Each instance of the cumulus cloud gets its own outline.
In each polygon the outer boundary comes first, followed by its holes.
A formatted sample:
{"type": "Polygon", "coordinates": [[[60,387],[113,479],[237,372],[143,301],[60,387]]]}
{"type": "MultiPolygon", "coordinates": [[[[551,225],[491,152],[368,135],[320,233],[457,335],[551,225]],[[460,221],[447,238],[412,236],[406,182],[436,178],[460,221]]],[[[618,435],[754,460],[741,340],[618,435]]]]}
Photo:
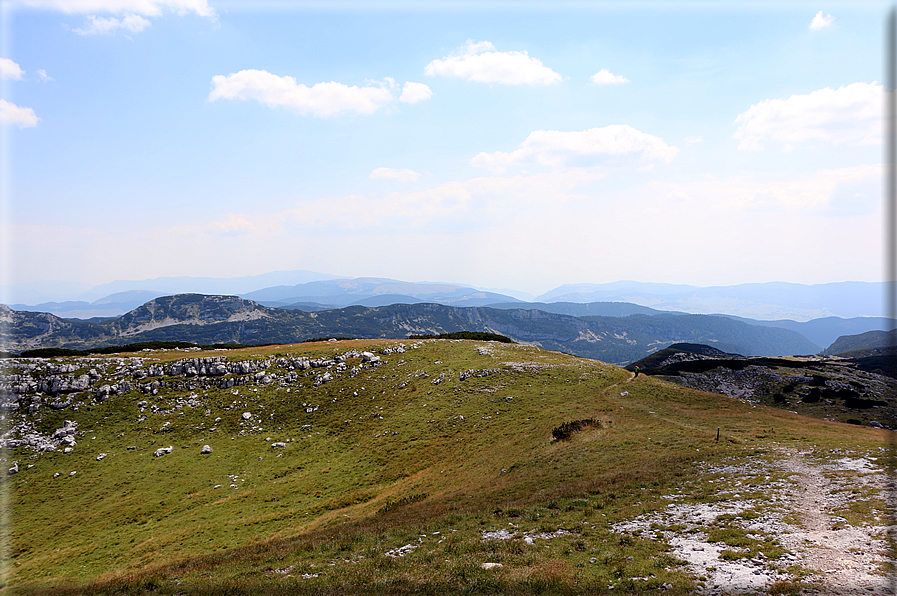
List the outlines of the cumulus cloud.
{"type": "Polygon", "coordinates": [[[823,15],[823,11],[819,11],[815,16],[812,21],[809,27],[812,30],[819,30],[831,25],[834,19],[831,15],[823,15]]]}
{"type": "Polygon", "coordinates": [[[30,8],[58,11],[68,14],[134,14],[146,16],[159,16],[166,10],[182,15],[189,13],[194,13],[200,16],[214,18],[217,14],[208,4],[208,0],[13,0],[14,4],[30,8]]]}
{"type": "Polygon", "coordinates": [[[48,75],[44,69],[40,69],[36,71],[38,76],[41,81],[43,81],[47,82],[54,81],[54,79],[48,75]]]}
{"type": "Polygon", "coordinates": [[[628,125],[610,125],[605,127],[578,131],[564,132],[549,130],[540,130],[532,132],[518,149],[511,152],[481,153],[472,159],[472,165],[500,170],[511,165],[540,164],[558,169],[583,167],[587,168],[603,165],[625,165],[642,166],[660,162],[669,163],[680,149],[668,145],[659,137],[642,132],[628,125]]]}
{"type": "Polygon", "coordinates": [[[434,93],[432,91],[426,84],[414,82],[406,82],[398,101],[411,104],[430,99],[434,93]]]}
{"type": "Polygon", "coordinates": [[[189,13],[213,19],[217,19],[217,14],[208,4],[208,0],[12,0],[13,4],[29,8],[62,12],[68,14],[88,14],[84,27],[72,30],[81,35],[108,34],[120,31],[131,33],[139,33],[151,24],[145,17],[157,17],[168,11],[182,16],[189,13]],[[115,17],[97,16],[106,14],[121,15],[121,18],[115,17]]]}
{"type": "Polygon", "coordinates": [[[38,119],[34,111],[30,108],[18,106],[5,100],[0,99],[0,123],[15,125],[21,128],[33,127],[37,125],[38,119]]]}
{"type": "Polygon", "coordinates": [[[420,177],[419,173],[409,169],[397,169],[384,167],[380,167],[373,170],[369,177],[372,179],[393,179],[402,182],[411,182],[416,181],[420,177]]]}
{"type": "Polygon", "coordinates": [[[497,52],[491,43],[487,41],[476,43],[469,41],[453,55],[431,61],[425,68],[425,74],[429,76],[445,76],[461,78],[472,81],[513,85],[527,84],[534,85],[548,85],[561,82],[562,78],[560,74],[545,66],[540,60],[530,57],[526,51],[497,52]]]}
{"type": "Polygon", "coordinates": [[[822,143],[860,145],[870,145],[880,143],[883,86],[873,83],[858,82],[837,89],[825,88],[803,95],[793,95],[787,99],[767,99],[753,105],[734,120],[739,127],[732,137],[740,141],[739,149],[763,150],[763,141],[769,140],[783,144],[783,151],[792,151],[796,145],[815,142],[822,143]]]}
{"type": "Polygon", "coordinates": [[[612,74],[608,69],[603,69],[590,77],[590,81],[594,84],[598,85],[626,83],[630,82],[628,79],[621,75],[612,74]]]}
{"type": "Polygon", "coordinates": [[[0,78],[7,79],[21,80],[24,72],[19,65],[12,60],[7,58],[0,58],[0,78]]]}
{"type": "Polygon", "coordinates": [[[131,14],[123,17],[121,19],[114,17],[99,17],[91,15],[87,17],[86,28],[72,30],[80,35],[110,34],[120,30],[126,31],[132,33],[139,33],[151,24],[150,21],[140,16],[131,14]]]}
{"type": "Polygon", "coordinates": [[[364,114],[370,114],[394,99],[388,84],[367,87],[349,86],[337,82],[319,83],[311,87],[298,83],[292,76],[278,76],[263,70],[250,69],[237,72],[227,76],[219,75],[213,77],[209,101],[221,99],[256,100],[272,108],[282,106],[301,115],[311,114],[320,117],[327,117],[349,112],[364,114]]]}

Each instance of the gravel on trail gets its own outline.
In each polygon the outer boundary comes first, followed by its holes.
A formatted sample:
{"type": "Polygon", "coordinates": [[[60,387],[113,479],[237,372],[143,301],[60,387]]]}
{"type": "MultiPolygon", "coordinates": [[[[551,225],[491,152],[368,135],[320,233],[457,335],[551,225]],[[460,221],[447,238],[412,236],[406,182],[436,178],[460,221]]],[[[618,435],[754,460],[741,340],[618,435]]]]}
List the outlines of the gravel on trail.
{"type": "Polygon", "coordinates": [[[897,527],[888,526],[889,516],[883,504],[895,502],[888,491],[894,489],[882,464],[887,453],[860,455],[847,453],[819,454],[812,449],[802,450],[779,448],[768,457],[734,458],[724,466],[704,466],[700,474],[713,476],[719,499],[714,502],[694,503],[685,490],[663,497],[671,501],[665,508],[613,526],[615,532],[664,541],[671,546],[670,554],[685,562],[687,570],[703,580],[698,593],[709,595],[765,593],[775,582],[800,581],[821,595],[881,595],[893,593],[892,578],[882,568],[888,562],[886,535],[897,527]],[[731,557],[732,553],[745,550],[708,540],[707,530],[721,515],[728,524],[734,524],[756,539],[773,536],[786,553],[779,558],[768,557],[761,552],[750,558],[731,557]],[[853,524],[837,513],[848,514],[849,505],[862,503],[870,513],[861,519],[854,515],[853,524]],[[725,550],[730,557],[720,557],[725,550]]]}

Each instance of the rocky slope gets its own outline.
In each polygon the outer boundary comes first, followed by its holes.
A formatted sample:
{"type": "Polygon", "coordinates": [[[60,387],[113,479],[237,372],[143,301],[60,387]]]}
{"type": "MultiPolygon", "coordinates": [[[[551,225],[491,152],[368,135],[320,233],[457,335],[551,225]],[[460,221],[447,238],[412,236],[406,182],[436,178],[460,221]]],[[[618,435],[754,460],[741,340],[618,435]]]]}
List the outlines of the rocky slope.
{"type": "Polygon", "coordinates": [[[823,356],[780,358],[747,358],[737,355],[720,353],[706,346],[676,344],[649,357],[629,365],[627,369],[634,370],[638,365],[640,372],[665,379],[683,386],[724,395],[828,420],[897,429],[897,379],[882,366],[893,356],[827,357],[823,356]]]}

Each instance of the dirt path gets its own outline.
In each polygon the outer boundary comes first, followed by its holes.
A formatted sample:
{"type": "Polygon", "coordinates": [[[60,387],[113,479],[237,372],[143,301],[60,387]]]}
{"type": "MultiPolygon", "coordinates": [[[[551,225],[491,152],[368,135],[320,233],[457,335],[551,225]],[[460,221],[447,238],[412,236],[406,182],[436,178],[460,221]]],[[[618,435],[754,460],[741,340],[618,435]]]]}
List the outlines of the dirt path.
{"type": "Polygon", "coordinates": [[[850,596],[894,594],[891,578],[884,574],[881,567],[887,559],[887,547],[884,540],[888,527],[881,505],[888,489],[888,479],[876,456],[841,453],[820,456],[812,451],[781,448],[769,459],[738,457],[721,466],[702,466],[696,478],[680,492],[663,497],[670,500],[666,508],[616,525],[615,531],[653,539],[657,538],[654,528],[679,526],[678,530],[660,532],[675,556],[687,562],[689,571],[698,577],[707,578],[699,591],[703,594],[763,594],[776,582],[800,581],[812,587],[807,593],[850,596]],[[775,537],[787,553],[776,559],[759,556],[749,559],[725,560],[719,554],[732,547],[708,541],[706,531],[720,516],[735,517],[731,522],[756,537],[775,537]],[[708,503],[689,501],[689,489],[710,486],[711,478],[716,494],[722,499],[708,503]],[[754,495],[763,493],[765,498],[745,498],[745,493],[754,495]],[[849,512],[852,504],[857,513],[849,512]]]}
{"type": "MultiPolygon", "coordinates": [[[[845,507],[852,500],[848,491],[858,488],[869,489],[880,496],[887,488],[883,470],[875,466],[875,460],[864,458],[842,458],[830,463],[809,462],[813,450],[784,450],[786,457],[778,464],[789,473],[794,485],[790,492],[795,512],[800,515],[800,525],[780,536],[781,544],[796,554],[801,565],[818,573],[825,594],[893,594],[890,578],[881,575],[880,566],[885,553],[883,515],[864,521],[860,526],[852,526],[842,517],[835,514],[834,510],[845,507]]],[[[862,490],[858,499],[866,498],[862,490]]]]}
{"type": "Polygon", "coordinates": [[[621,387],[632,382],[635,377],[634,373],[627,371],[629,374],[628,378],[621,382],[613,384],[603,388],[601,391],[601,395],[605,398],[615,399],[628,396],[628,394],[625,390],[621,391],[621,387]]]}

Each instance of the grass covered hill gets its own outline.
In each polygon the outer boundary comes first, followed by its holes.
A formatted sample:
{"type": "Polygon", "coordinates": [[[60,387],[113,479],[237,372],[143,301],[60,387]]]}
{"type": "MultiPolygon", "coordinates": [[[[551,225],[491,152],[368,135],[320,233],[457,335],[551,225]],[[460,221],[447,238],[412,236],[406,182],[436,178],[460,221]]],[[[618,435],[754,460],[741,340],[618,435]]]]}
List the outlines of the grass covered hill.
{"type": "MultiPolygon", "coordinates": [[[[630,373],[613,365],[515,344],[443,339],[334,341],[221,351],[159,350],[132,355],[3,360],[2,394],[5,511],[4,591],[13,594],[620,594],[692,594],[701,586],[758,582],[776,594],[796,593],[803,586],[826,587],[836,577],[817,569],[804,541],[786,542],[787,529],[801,526],[801,503],[789,494],[787,461],[811,467],[830,461],[874,462],[887,439],[884,431],[816,420],[630,373]],[[779,526],[755,524],[774,517],[779,526]]],[[[841,528],[875,533],[887,511],[879,494],[857,463],[841,475],[848,481],[861,470],[867,479],[853,486],[852,498],[831,508],[841,528]]],[[[871,586],[881,578],[880,541],[871,534],[864,546],[871,586]]]]}
{"type": "Polygon", "coordinates": [[[532,309],[462,308],[431,303],[372,307],[356,306],[316,312],[270,308],[238,297],[189,294],[157,298],[118,318],[99,322],[71,321],[45,314],[4,310],[0,314],[6,324],[0,327],[6,348],[15,352],[43,348],[87,349],[149,341],[190,341],[201,344],[234,343],[238,344],[291,343],[324,336],[370,338],[405,338],[411,335],[441,334],[464,331],[493,332],[548,349],[620,364],[628,363],[675,342],[710,343],[726,351],[755,355],[778,355],[817,352],[820,348],[792,330],[751,325],[724,317],[701,315],[634,315],[623,317],[578,317],[532,309]]]}

